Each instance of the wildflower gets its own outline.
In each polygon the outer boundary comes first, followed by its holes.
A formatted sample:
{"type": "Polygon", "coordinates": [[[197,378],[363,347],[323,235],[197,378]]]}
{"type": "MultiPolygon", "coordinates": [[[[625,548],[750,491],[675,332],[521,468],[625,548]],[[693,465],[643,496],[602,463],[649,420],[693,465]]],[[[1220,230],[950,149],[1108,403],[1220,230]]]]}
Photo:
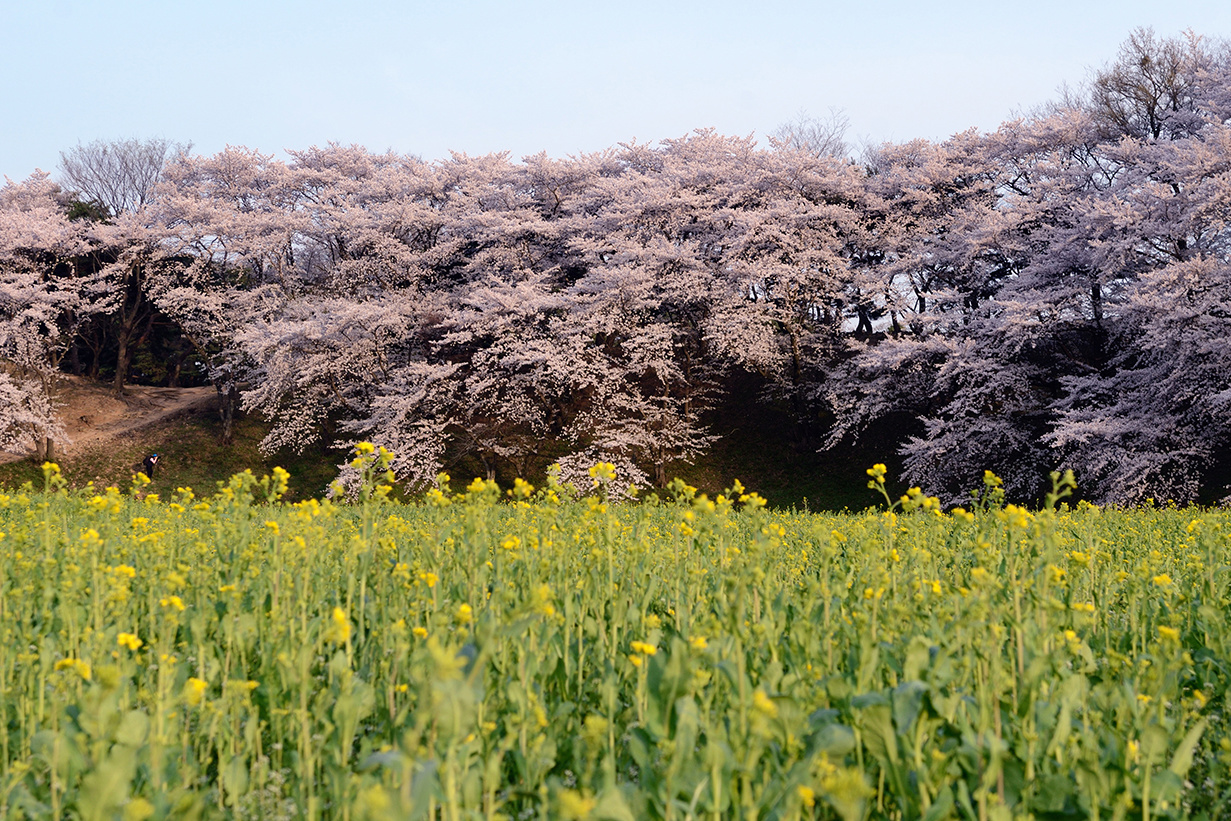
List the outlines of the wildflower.
{"type": "Polygon", "coordinates": [[[418,638],[423,639],[427,638],[428,632],[423,626],[417,626],[411,629],[412,634],[418,638]]]}
{"type": "Polygon", "coordinates": [[[533,595],[534,609],[538,614],[549,617],[554,616],[556,611],[552,602],[554,595],[549,585],[544,584],[538,586],[535,590],[533,595]]]}
{"type": "Polygon", "coordinates": [[[645,656],[652,656],[656,654],[657,650],[656,646],[640,641],[633,641],[630,646],[634,652],[645,656]]]}
{"type": "Polygon", "coordinates": [[[1161,588],[1167,588],[1172,584],[1172,580],[1168,574],[1164,573],[1153,576],[1152,583],[1161,588]]]}
{"type": "Polygon", "coordinates": [[[591,478],[594,487],[614,481],[616,477],[616,470],[613,463],[606,463],[600,461],[590,468],[588,472],[591,478]]]}
{"type": "Polygon", "coordinates": [[[71,658],[66,658],[56,662],[54,666],[54,671],[70,670],[74,672],[84,681],[90,681],[92,677],[92,672],[89,664],[79,659],[71,658]]]}
{"type": "Polygon", "coordinates": [[[701,651],[707,649],[708,643],[705,637],[701,636],[694,636],[689,639],[689,644],[694,650],[701,651]]]}
{"type": "Polygon", "coordinates": [[[344,644],[348,642],[351,636],[352,631],[352,627],[347,614],[341,607],[334,607],[331,616],[332,623],[325,635],[325,639],[332,641],[338,644],[344,644]]]}
{"type": "Polygon", "coordinates": [[[534,490],[534,486],[519,478],[514,480],[514,486],[510,493],[511,496],[518,499],[525,499],[530,497],[534,490]]]}
{"type": "Polygon", "coordinates": [[[117,637],[117,645],[126,647],[131,651],[136,651],[145,643],[134,634],[128,633],[120,633],[117,637]]]}
{"type": "Polygon", "coordinates": [[[1165,642],[1178,643],[1180,639],[1180,631],[1170,626],[1160,625],[1157,629],[1160,637],[1165,642]]]}
{"type": "Polygon", "coordinates": [[[185,684],[184,691],[184,700],[191,706],[197,706],[201,703],[204,693],[208,686],[207,682],[201,679],[194,677],[190,677],[185,684]]]}
{"type": "Polygon", "coordinates": [[[866,471],[867,475],[871,477],[868,486],[871,489],[876,489],[880,486],[884,485],[887,472],[887,466],[881,463],[877,463],[866,471]]]}
{"type": "Polygon", "coordinates": [[[769,696],[765,693],[763,689],[759,688],[753,692],[753,707],[757,712],[761,713],[770,718],[775,718],[778,714],[778,710],[777,706],[769,696]]]}
{"type": "Polygon", "coordinates": [[[797,788],[797,793],[804,806],[808,808],[814,807],[816,799],[814,790],[808,786],[800,784],[797,788]]]}
{"type": "Polygon", "coordinates": [[[439,580],[437,575],[429,571],[425,572],[421,572],[418,577],[429,589],[434,588],[438,581],[439,580]]]}
{"type": "Polygon", "coordinates": [[[167,597],[160,599],[160,605],[165,608],[169,607],[174,609],[177,611],[182,611],[186,608],[180,596],[172,595],[167,597]]]}
{"type": "Polygon", "coordinates": [[[245,697],[259,686],[259,682],[250,680],[231,680],[224,683],[224,694],[239,696],[241,698],[245,697]]]}
{"type": "Polygon", "coordinates": [[[280,527],[278,522],[273,520],[267,520],[265,523],[265,527],[275,536],[280,535],[280,527]]]}
{"type": "Polygon", "coordinates": [[[456,617],[458,622],[463,625],[468,624],[473,620],[473,614],[472,609],[468,603],[462,603],[458,608],[456,617]]]}
{"type": "Polygon", "coordinates": [[[577,821],[588,818],[597,804],[597,799],[593,797],[588,797],[575,790],[565,789],[560,792],[558,799],[559,816],[567,821],[577,821]]]}

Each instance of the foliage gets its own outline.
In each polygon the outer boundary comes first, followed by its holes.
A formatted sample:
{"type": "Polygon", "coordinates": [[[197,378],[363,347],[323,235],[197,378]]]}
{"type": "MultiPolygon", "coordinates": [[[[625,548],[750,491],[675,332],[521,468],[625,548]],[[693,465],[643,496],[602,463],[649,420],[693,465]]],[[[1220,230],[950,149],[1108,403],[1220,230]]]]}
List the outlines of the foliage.
{"type": "Polygon", "coordinates": [[[1080,464],[1089,498],[1111,503],[1214,498],[1230,441],[1231,370],[1224,350],[1231,310],[1231,45],[1190,34],[1166,39],[1144,29],[1133,32],[1114,59],[1054,104],[985,132],[869,147],[858,160],[846,154],[842,114],[788,124],[764,144],[702,130],[654,144],[630,143],[567,158],[454,155],[438,162],[335,144],[289,152],[289,161],[239,146],[201,157],[159,141],[84,145],[64,154],[68,193],[41,176],[5,187],[0,203],[0,349],[14,410],[0,417],[5,440],[55,440],[55,369],[109,371],[119,391],[140,364],[145,376],[204,373],[221,396],[224,440],[239,409],[257,412],[272,422],[266,453],[376,441],[399,454],[393,471],[419,488],[432,484],[446,453],[466,453],[488,477],[538,474],[557,459],[575,473],[596,460],[618,464],[638,486],[665,487],[669,466],[698,459],[719,439],[714,420],[727,387],[755,375],[768,403],[788,404],[812,447],[840,447],[893,423],[907,479],[958,502],[989,467],[1010,478],[1006,491],[1015,501],[1038,500],[1046,489],[1032,479],[1061,464],[1080,464]],[[90,164],[128,193],[107,196],[91,189],[75,162],[90,164]],[[155,349],[177,364],[149,367],[155,349]]]}

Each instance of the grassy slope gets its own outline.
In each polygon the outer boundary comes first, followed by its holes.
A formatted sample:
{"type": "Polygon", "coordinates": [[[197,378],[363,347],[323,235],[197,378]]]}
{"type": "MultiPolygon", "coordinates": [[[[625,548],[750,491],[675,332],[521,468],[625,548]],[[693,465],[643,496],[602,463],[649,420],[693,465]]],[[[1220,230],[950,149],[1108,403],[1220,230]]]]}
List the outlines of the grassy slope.
{"type": "MultiPolygon", "coordinates": [[[[167,498],[179,487],[191,487],[199,496],[214,493],[218,482],[248,468],[258,475],[270,472],[275,465],[283,466],[291,475],[288,499],[295,500],[320,495],[334,477],[340,457],[319,452],[310,452],[301,456],[288,452],[265,458],[257,447],[268,426],[255,417],[245,417],[236,422],[233,444],[226,448],[219,444],[220,423],[216,414],[205,412],[178,416],[165,423],[117,438],[110,447],[61,460],[61,467],[71,486],[80,487],[92,481],[98,486],[116,485],[126,489],[145,455],[155,452],[160,453],[160,464],[149,489],[167,498]]],[[[36,487],[42,487],[43,477],[40,467],[31,461],[0,465],[0,485],[15,487],[26,481],[33,481],[36,487]]]]}
{"type": "MultiPolygon", "coordinates": [[[[878,500],[866,487],[865,468],[878,461],[889,463],[891,477],[898,473],[888,431],[868,438],[883,443],[818,453],[817,436],[804,436],[787,408],[757,402],[754,389],[734,389],[725,404],[708,421],[713,432],[722,436],[708,452],[693,464],[680,462],[669,465],[668,475],[676,475],[713,496],[739,479],[745,486],[762,494],[776,507],[821,510],[861,509],[878,500]]],[[[159,452],[162,458],[150,489],[166,498],[178,487],[192,487],[200,496],[214,492],[217,483],[246,468],[261,476],[279,464],[291,473],[289,499],[300,499],[321,494],[336,475],[336,465],[344,459],[342,453],[316,448],[301,456],[287,451],[265,457],[257,447],[269,426],[251,415],[237,420],[232,446],[219,445],[220,424],[216,413],[205,410],[186,414],[116,439],[109,447],[60,461],[69,484],[78,488],[92,481],[98,486],[115,485],[126,489],[146,453],[159,452]]],[[[41,488],[42,470],[31,461],[0,465],[0,485],[15,487],[28,480],[41,488]]],[[[478,463],[464,460],[445,464],[457,488],[482,472],[478,463]]],[[[501,485],[511,485],[513,476],[497,475],[501,485]]],[[[542,476],[524,477],[537,483],[542,476]]]]}

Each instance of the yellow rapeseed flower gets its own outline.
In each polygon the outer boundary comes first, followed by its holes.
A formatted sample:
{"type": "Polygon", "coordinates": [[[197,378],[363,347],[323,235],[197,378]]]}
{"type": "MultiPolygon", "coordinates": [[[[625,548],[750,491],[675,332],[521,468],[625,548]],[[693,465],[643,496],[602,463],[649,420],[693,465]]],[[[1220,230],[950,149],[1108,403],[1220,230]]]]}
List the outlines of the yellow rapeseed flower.
{"type": "Polygon", "coordinates": [[[765,715],[770,718],[775,718],[778,714],[778,707],[770,697],[765,693],[763,689],[759,688],[753,692],[753,706],[756,711],[765,715]]]}
{"type": "Polygon", "coordinates": [[[560,792],[558,799],[558,806],[560,817],[566,821],[578,821],[589,818],[591,813],[597,804],[597,798],[585,796],[581,793],[572,789],[565,789],[560,792]]]}
{"type": "Polygon", "coordinates": [[[336,607],[332,609],[331,620],[332,624],[326,634],[325,638],[339,644],[344,644],[349,641],[352,631],[352,626],[347,615],[346,611],[339,607],[336,607]]]}
{"type": "Polygon", "coordinates": [[[184,700],[191,706],[197,706],[201,703],[204,693],[208,686],[207,681],[194,677],[190,677],[185,684],[184,691],[184,700]]]}
{"type": "Polygon", "coordinates": [[[120,633],[117,637],[117,645],[125,647],[135,652],[145,643],[134,634],[128,633],[120,633]]]}
{"type": "Polygon", "coordinates": [[[92,671],[89,664],[79,659],[71,658],[66,658],[56,662],[54,666],[54,671],[70,670],[74,672],[84,681],[90,681],[92,678],[92,671]]]}
{"type": "Polygon", "coordinates": [[[631,649],[635,652],[647,656],[651,656],[655,655],[657,651],[657,647],[651,644],[639,641],[633,641],[631,644],[631,649]]]}

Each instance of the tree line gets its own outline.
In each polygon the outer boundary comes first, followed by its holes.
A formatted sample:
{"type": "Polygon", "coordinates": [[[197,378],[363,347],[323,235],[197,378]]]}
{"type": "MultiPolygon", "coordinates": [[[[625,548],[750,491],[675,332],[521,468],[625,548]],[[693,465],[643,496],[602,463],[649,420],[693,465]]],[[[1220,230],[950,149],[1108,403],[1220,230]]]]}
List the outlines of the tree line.
{"type": "Polygon", "coordinates": [[[57,380],[63,372],[112,373],[117,391],[134,375],[138,351],[149,360],[147,379],[207,381],[218,388],[227,436],[236,411],[258,412],[270,421],[267,450],[372,440],[396,452],[395,472],[412,486],[431,483],[445,460],[464,453],[488,469],[532,476],[554,461],[569,479],[598,461],[614,463],[622,484],[663,484],[669,463],[700,456],[717,438],[712,424],[737,377],[792,412],[821,448],[843,447],[874,429],[895,431],[907,480],[956,501],[993,469],[1014,498],[1032,499],[1050,468],[1073,466],[1088,497],[1110,503],[1193,499],[1216,483],[1229,441],[1231,388],[1231,47],[1193,35],[1165,39],[1138,29],[1086,84],[992,132],[880,145],[849,155],[840,116],[788,124],[763,145],[709,131],[565,158],[453,155],[441,162],[332,144],[288,153],[289,161],[239,146],[206,157],[163,141],[94,143],[64,153],[60,183],[42,172],[0,189],[0,446],[53,451],[64,430],[55,413],[57,380]]]}

